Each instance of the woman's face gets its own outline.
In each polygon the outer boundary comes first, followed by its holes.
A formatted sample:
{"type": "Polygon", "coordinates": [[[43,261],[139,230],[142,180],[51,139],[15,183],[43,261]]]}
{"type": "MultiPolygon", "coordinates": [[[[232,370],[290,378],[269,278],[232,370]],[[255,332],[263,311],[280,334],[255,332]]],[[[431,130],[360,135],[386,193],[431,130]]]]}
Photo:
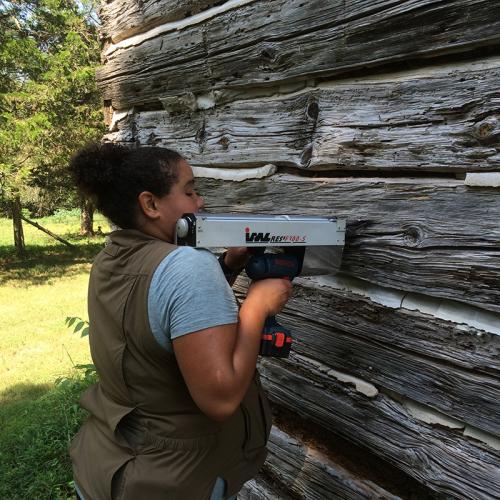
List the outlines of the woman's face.
{"type": "Polygon", "coordinates": [[[173,242],[176,223],[179,218],[186,213],[193,213],[201,211],[204,206],[204,199],[196,193],[192,169],[186,161],[181,160],[178,167],[178,180],[172,187],[169,194],[159,200],[159,209],[161,213],[162,224],[162,228],[168,240],[173,242]]]}

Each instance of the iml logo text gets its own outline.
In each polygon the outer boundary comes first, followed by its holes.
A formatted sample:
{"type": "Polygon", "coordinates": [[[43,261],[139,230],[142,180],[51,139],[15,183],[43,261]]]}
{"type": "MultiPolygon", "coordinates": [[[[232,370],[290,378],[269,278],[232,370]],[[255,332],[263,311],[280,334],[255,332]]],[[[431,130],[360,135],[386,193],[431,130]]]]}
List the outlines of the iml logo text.
{"type": "Polygon", "coordinates": [[[251,232],[250,228],[246,226],[245,231],[245,241],[248,243],[289,243],[305,243],[307,237],[296,235],[272,235],[268,231],[267,233],[261,232],[251,232]]]}

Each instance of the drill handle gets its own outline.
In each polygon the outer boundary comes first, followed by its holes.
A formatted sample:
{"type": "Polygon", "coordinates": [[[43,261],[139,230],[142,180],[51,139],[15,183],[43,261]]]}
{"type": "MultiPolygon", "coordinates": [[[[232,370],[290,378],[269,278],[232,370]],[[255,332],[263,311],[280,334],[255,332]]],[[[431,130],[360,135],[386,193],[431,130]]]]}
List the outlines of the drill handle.
{"type": "MultiPolygon", "coordinates": [[[[292,280],[300,273],[303,257],[303,253],[291,253],[279,254],[261,253],[252,256],[249,260],[245,269],[248,276],[253,280],[259,280],[269,278],[279,278],[292,280]]],[[[292,340],[292,335],[290,330],[279,324],[274,316],[267,318],[262,332],[260,352],[262,356],[280,357],[285,358],[289,356],[292,340]]]]}

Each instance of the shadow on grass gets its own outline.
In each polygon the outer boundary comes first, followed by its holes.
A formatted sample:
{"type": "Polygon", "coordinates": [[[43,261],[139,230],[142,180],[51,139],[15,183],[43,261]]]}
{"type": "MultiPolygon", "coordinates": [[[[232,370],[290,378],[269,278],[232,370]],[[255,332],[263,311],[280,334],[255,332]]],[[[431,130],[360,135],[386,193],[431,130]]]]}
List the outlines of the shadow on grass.
{"type": "Polygon", "coordinates": [[[78,239],[73,238],[74,248],[70,248],[62,244],[44,245],[27,245],[25,257],[18,258],[12,245],[0,245],[0,264],[2,271],[0,278],[0,285],[19,282],[23,286],[45,284],[52,279],[76,275],[81,271],[79,264],[90,264],[104,245],[104,238],[94,240],[78,239]]]}
{"type": "Polygon", "coordinates": [[[9,387],[0,393],[0,403],[2,406],[3,411],[10,405],[24,404],[39,398],[53,388],[53,386],[49,384],[41,384],[19,383],[9,387]]]}

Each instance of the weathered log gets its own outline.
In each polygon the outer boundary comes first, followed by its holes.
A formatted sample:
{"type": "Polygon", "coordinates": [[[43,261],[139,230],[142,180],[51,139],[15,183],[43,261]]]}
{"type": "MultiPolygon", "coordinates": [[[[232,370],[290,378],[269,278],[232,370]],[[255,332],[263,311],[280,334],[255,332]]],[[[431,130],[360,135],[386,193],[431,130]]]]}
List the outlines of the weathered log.
{"type": "Polygon", "coordinates": [[[141,105],[160,105],[162,99],[187,94],[205,94],[210,91],[237,87],[274,86],[284,82],[326,77],[397,62],[467,51],[482,46],[491,46],[500,42],[500,5],[487,0],[453,0],[445,2],[435,0],[366,2],[357,0],[347,4],[341,0],[330,1],[272,0],[268,2],[252,2],[196,25],[179,30],[172,30],[150,39],[145,37],[123,41],[107,50],[105,66],[98,73],[98,80],[106,100],[116,109],[126,109],[141,105]]]}
{"type": "Polygon", "coordinates": [[[115,43],[126,38],[160,25],[164,23],[177,21],[198,13],[220,2],[216,0],[171,0],[167,2],[159,0],[148,0],[141,2],[126,0],[115,0],[102,4],[99,13],[102,24],[100,32],[101,36],[115,43]]]}
{"type": "Polygon", "coordinates": [[[498,188],[473,188],[464,186],[462,181],[431,179],[360,179],[310,178],[282,175],[278,175],[262,180],[248,180],[243,183],[198,179],[208,210],[214,212],[281,213],[347,217],[347,236],[341,271],[376,284],[438,297],[449,298],[494,311],[500,312],[500,198],[498,188]]]}
{"type": "Polygon", "coordinates": [[[315,170],[325,169],[362,170],[469,171],[499,170],[500,126],[497,119],[497,83],[500,79],[500,58],[492,58],[481,62],[437,67],[426,71],[384,75],[375,79],[369,77],[335,82],[288,96],[243,100],[206,110],[196,110],[196,102],[177,99],[165,104],[167,111],[142,112],[119,123],[123,140],[168,147],[178,150],[195,166],[216,166],[220,167],[253,166],[269,163],[315,170]]]}
{"type": "Polygon", "coordinates": [[[292,365],[288,362],[263,359],[260,364],[261,376],[272,400],[277,404],[297,413],[314,424],[324,427],[348,440],[366,448],[440,494],[459,499],[476,499],[491,500],[500,498],[500,453],[468,439],[453,431],[424,423],[413,418],[402,405],[382,394],[372,400],[327,377],[305,371],[299,374],[297,365],[292,365]]]}
{"type": "Polygon", "coordinates": [[[276,427],[273,427],[268,445],[269,453],[264,467],[266,474],[270,475],[280,485],[291,494],[292,498],[306,498],[312,500],[319,500],[340,498],[344,500],[354,500],[380,498],[391,500],[396,500],[401,498],[370,481],[358,476],[330,458],[319,450],[307,445],[276,427]]]}
{"type": "Polygon", "coordinates": [[[292,498],[281,491],[277,491],[261,473],[256,478],[251,480],[244,484],[237,497],[238,500],[289,500],[292,498]]]}
{"type": "MultiPolygon", "coordinates": [[[[340,370],[370,382],[378,388],[387,389],[431,407],[464,423],[471,424],[500,437],[500,415],[498,411],[500,398],[500,336],[455,324],[413,311],[385,307],[366,298],[343,290],[307,285],[303,281],[296,284],[293,297],[279,316],[280,322],[294,332],[294,352],[308,357],[318,362],[319,368],[340,370]]],[[[240,280],[236,289],[242,291],[240,280]]]]}

